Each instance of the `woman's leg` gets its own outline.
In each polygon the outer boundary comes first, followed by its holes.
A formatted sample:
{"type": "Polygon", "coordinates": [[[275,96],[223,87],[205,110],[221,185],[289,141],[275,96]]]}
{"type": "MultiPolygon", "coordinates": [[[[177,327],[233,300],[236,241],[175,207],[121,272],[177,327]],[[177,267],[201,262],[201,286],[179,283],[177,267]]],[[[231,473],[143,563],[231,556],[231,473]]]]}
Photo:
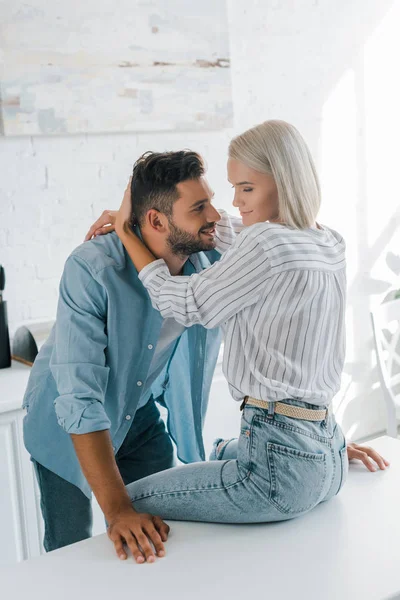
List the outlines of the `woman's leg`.
{"type": "Polygon", "coordinates": [[[164,519],[229,523],[237,523],[265,521],[265,513],[260,519],[261,511],[257,511],[257,496],[259,504],[264,504],[263,499],[249,478],[249,472],[239,466],[238,460],[216,461],[197,463],[174,468],[148,477],[126,486],[135,510],[157,515],[164,519]]]}
{"type": "Polygon", "coordinates": [[[217,440],[210,462],[200,463],[178,467],[143,479],[128,486],[127,490],[137,511],[155,514],[165,519],[230,523],[266,522],[290,519],[305,513],[327,498],[333,490],[337,493],[336,478],[338,453],[336,448],[338,440],[334,433],[330,417],[328,424],[302,421],[278,415],[269,415],[262,409],[246,407],[243,413],[240,438],[236,440],[217,440]],[[231,454],[237,458],[227,459],[231,454]]]}
{"type": "Polygon", "coordinates": [[[242,417],[241,433],[239,439],[216,441],[211,457],[211,461],[177,467],[164,472],[155,474],[128,485],[127,489],[136,510],[158,515],[164,519],[230,523],[264,522],[285,519],[275,507],[268,502],[264,490],[259,488],[253,472],[253,461],[257,461],[256,453],[256,435],[252,435],[251,412],[250,420],[242,417]]]}

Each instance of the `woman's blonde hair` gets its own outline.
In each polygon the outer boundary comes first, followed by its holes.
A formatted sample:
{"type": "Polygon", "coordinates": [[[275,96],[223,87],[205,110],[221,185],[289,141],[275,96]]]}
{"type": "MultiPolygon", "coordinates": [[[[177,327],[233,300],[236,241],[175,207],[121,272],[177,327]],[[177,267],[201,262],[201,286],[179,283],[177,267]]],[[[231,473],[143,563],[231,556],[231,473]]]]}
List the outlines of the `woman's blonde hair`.
{"type": "Polygon", "coordinates": [[[274,178],[278,190],[279,210],[279,219],[286,225],[299,229],[307,228],[314,225],[320,206],[320,188],[315,165],[307,145],[303,138],[295,127],[283,121],[277,120],[268,120],[246,131],[232,140],[229,147],[229,157],[238,160],[256,171],[270,175],[274,178]]]}

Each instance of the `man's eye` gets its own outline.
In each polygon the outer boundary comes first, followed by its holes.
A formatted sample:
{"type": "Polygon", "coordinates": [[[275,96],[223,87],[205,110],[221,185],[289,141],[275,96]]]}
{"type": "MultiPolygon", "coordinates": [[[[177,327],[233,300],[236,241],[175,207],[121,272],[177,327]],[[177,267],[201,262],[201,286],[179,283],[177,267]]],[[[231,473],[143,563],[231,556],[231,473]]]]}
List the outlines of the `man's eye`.
{"type": "Polygon", "coordinates": [[[197,212],[201,212],[204,208],[204,205],[201,205],[195,209],[197,212]]]}

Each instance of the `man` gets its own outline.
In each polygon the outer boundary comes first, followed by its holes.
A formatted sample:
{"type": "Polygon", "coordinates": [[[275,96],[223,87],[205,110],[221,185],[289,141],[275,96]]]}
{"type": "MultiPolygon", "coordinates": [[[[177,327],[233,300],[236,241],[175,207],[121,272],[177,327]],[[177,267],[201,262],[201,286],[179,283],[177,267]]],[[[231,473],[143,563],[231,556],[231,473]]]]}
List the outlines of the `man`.
{"type": "MultiPolygon", "coordinates": [[[[176,442],[178,457],[184,462],[204,460],[202,428],[212,376],[220,344],[219,330],[208,331],[199,326],[186,329],[171,319],[163,320],[152,304],[120,242],[115,233],[81,245],[68,258],[61,281],[56,324],[33,366],[24,401],[27,412],[24,422],[24,441],[34,463],[41,495],[41,508],[45,526],[44,546],[47,552],[91,536],[91,489],[95,495],[109,525],[108,532],[120,558],[126,558],[123,541],[129,546],[137,562],[154,561],[153,545],[159,557],[163,555],[169,527],[157,517],[135,513],[125,489],[125,485],[152,473],[172,467],[174,461],[172,439],[176,442]],[[169,410],[167,433],[155,400],[169,410]]],[[[185,151],[143,155],[134,166],[132,181],[135,215],[143,240],[157,257],[164,258],[173,274],[189,274],[207,267],[220,257],[215,248],[214,227],[220,216],[211,204],[212,193],[204,177],[204,165],[197,153],[185,151]]]]}

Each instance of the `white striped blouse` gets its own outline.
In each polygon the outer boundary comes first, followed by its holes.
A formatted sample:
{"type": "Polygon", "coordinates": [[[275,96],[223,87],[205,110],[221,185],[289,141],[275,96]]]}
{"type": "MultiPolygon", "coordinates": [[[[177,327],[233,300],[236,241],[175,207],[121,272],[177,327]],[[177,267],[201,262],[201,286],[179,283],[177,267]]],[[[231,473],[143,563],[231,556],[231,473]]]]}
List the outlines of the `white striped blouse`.
{"type": "Polygon", "coordinates": [[[165,262],[161,258],[143,269],[139,276],[149,293],[154,307],[160,311],[163,317],[172,317],[184,326],[200,324],[207,328],[223,326],[225,342],[224,347],[223,371],[234,399],[240,401],[247,395],[260,399],[272,401],[296,398],[316,405],[328,405],[339,389],[345,353],[345,328],[344,324],[346,284],[345,243],[338,233],[326,227],[299,230],[268,222],[255,224],[240,231],[242,223],[220,211],[222,218],[217,227],[217,249],[225,252],[220,261],[203,271],[189,276],[171,276],[165,262]]]}

